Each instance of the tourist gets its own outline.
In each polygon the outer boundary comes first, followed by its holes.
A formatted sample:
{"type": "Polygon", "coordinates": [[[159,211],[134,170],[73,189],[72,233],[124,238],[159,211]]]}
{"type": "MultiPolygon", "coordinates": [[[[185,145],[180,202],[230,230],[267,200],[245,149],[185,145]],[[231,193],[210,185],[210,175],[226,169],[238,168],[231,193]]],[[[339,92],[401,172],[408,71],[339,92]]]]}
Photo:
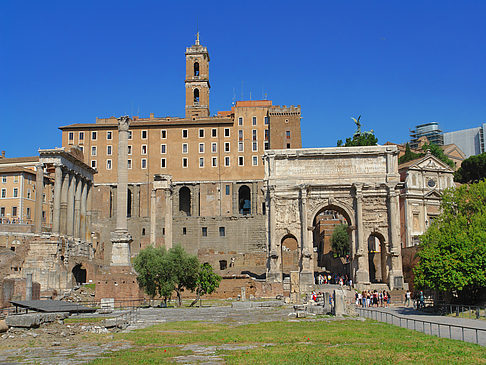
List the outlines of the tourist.
{"type": "Polygon", "coordinates": [[[419,302],[418,309],[425,308],[424,297],[424,295],[423,291],[420,291],[419,296],[419,302]]]}
{"type": "Polygon", "coordinates": [[[404,303],[408,308],[410,305],[411,294],[409,290],[407,290],[405,294],[405,303],[404,303]]]}

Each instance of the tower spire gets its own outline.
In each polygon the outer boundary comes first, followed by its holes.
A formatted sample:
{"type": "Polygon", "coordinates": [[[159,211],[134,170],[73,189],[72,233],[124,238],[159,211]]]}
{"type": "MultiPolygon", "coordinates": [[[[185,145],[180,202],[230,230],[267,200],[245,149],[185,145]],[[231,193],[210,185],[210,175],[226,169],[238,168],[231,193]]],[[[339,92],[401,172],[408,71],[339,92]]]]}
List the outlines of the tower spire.
{"type": "Polygon", "coordinates": [[[199,30],[196,35],[196,40],[195,45],[200,45],[199,36],[199,30]]]}

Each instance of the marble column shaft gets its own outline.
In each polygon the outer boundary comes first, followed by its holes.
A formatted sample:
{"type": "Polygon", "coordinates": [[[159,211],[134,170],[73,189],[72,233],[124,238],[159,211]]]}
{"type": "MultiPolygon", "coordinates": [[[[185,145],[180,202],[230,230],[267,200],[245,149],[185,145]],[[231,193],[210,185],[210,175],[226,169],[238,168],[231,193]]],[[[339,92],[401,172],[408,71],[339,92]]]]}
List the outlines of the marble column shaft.
{"type": "Polygon", "coordinates": [[[62,182],[61,194],[60,213],[60,233],[63,234],[67,234],[67,213],[68,197],[68,193],[70,181],[70,177],[69,172],[65,171],[62,182]]]}
{"type": "Polygon", "coordinates": [[[89,182],[87,185],[87,190],[86,211],[87,209],[86,218],[85,228],[86,230],[85,235],[85,239],[87,242],[91,242],[91,225],[92,205],[93,187],[89,182]]]}
{"type": "Polygon", "coordinates": [[[62,166],[56,163],[55,168],[55,173],[54,196],[54,204],[53,225],[52,232],[59,234],[60,232],[60,226],[61,204],[61,194],[63,179],[62,166]]]}
{"type": "Polygon", "coordinates": [[[79,238],[84,241],[86,240],[86,226],[87,204],[87,195],[88,185],[86,181],[83,182],[83,183],[81,195],[80,208],[79,232],[79,238]]]}
{"type": "Polygon", "coordinates": [[[127,204],[128,182],[127,150],[128,136],[128,128],[125,130],[119,128],[118,132],[119,136],[118,151],[117,183],[116,210],[116,231],[128,231],[127,216],[127,204]]]}
{"type": "Polygon", "coordinates": [[[76,238],[80,238],[80,227],[81,205],[81,198],[83,183],[83,179],[79,176],[78,175],[76,180],[75,195],[74,217],[73,227],[74,225],[74,237],[76,238]]]}
{"type": "Polygon", "coordinates": [[[151,202],[150,227],[150,244],[155,247],[156,235],[156,220],[157,222],[156,215],[156,190],[152,188],[151,195],[151,202]]]}
{"type": "Polygon", "coordinates": [[[70,177],[68,193],[67,209],[66,220],[66,233],[67,235],[72,237],[74,233],[74,211],[75,199],[76,181],[76,177],[70,173],[70,177]]]}
{"type": "Polygon", "coordinates": [[[35,233],[41,233],[42,229],[42,215],[43,199],[44,181],[43,164],[36,164],[36,190],[35,213],[35,233]]]}
{"type": "Polygon", "coordinates": [[[171,189],[165,189],[165,220],[164,218],[165,224],[165,245],[166,249],[168,249],[172,248],[172,194],[171,189]]]}
{"type": "Polygon", "coordinates": [[[356,232],[357,248],[358,266],[355,281],[358,283],[369,283],[369,272],[368,253],[367,242],[364,241],[363,236],[363,198],[361,188],[361,186],[356,186],[356,216],[357,228],[356,232]]]}

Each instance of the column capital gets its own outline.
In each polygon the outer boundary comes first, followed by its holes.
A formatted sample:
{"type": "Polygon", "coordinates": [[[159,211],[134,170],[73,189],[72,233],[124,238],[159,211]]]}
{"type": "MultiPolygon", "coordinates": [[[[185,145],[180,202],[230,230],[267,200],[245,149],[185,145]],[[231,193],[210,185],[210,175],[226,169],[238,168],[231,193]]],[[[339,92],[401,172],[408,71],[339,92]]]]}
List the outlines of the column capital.
{"type": "Polygon", "coordinates": [[[116,120],[118,120],[118,131],[123,131],[127,132],[129,130],[129,126],[131,121],[131,118],[130,117],[126,115],[127,116],[122,116],[116,120]]]}

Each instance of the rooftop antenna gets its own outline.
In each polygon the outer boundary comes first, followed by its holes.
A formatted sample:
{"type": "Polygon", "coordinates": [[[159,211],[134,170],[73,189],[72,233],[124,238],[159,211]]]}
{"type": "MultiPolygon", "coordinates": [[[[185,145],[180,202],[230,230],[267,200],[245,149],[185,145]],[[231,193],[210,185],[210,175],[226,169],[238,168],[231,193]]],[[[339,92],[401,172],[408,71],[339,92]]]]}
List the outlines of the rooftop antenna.
{"type": "Polygon", "coordinates": [[[233,90],[233,96],[232,105],[234,106],[236,103],[236,92],[234,87],[233,90]]]}
{"type": "Polygon", "coordinates": [[[250,90],[249,96],[250,102],[252,99],[252,94],[250,90]]]}

